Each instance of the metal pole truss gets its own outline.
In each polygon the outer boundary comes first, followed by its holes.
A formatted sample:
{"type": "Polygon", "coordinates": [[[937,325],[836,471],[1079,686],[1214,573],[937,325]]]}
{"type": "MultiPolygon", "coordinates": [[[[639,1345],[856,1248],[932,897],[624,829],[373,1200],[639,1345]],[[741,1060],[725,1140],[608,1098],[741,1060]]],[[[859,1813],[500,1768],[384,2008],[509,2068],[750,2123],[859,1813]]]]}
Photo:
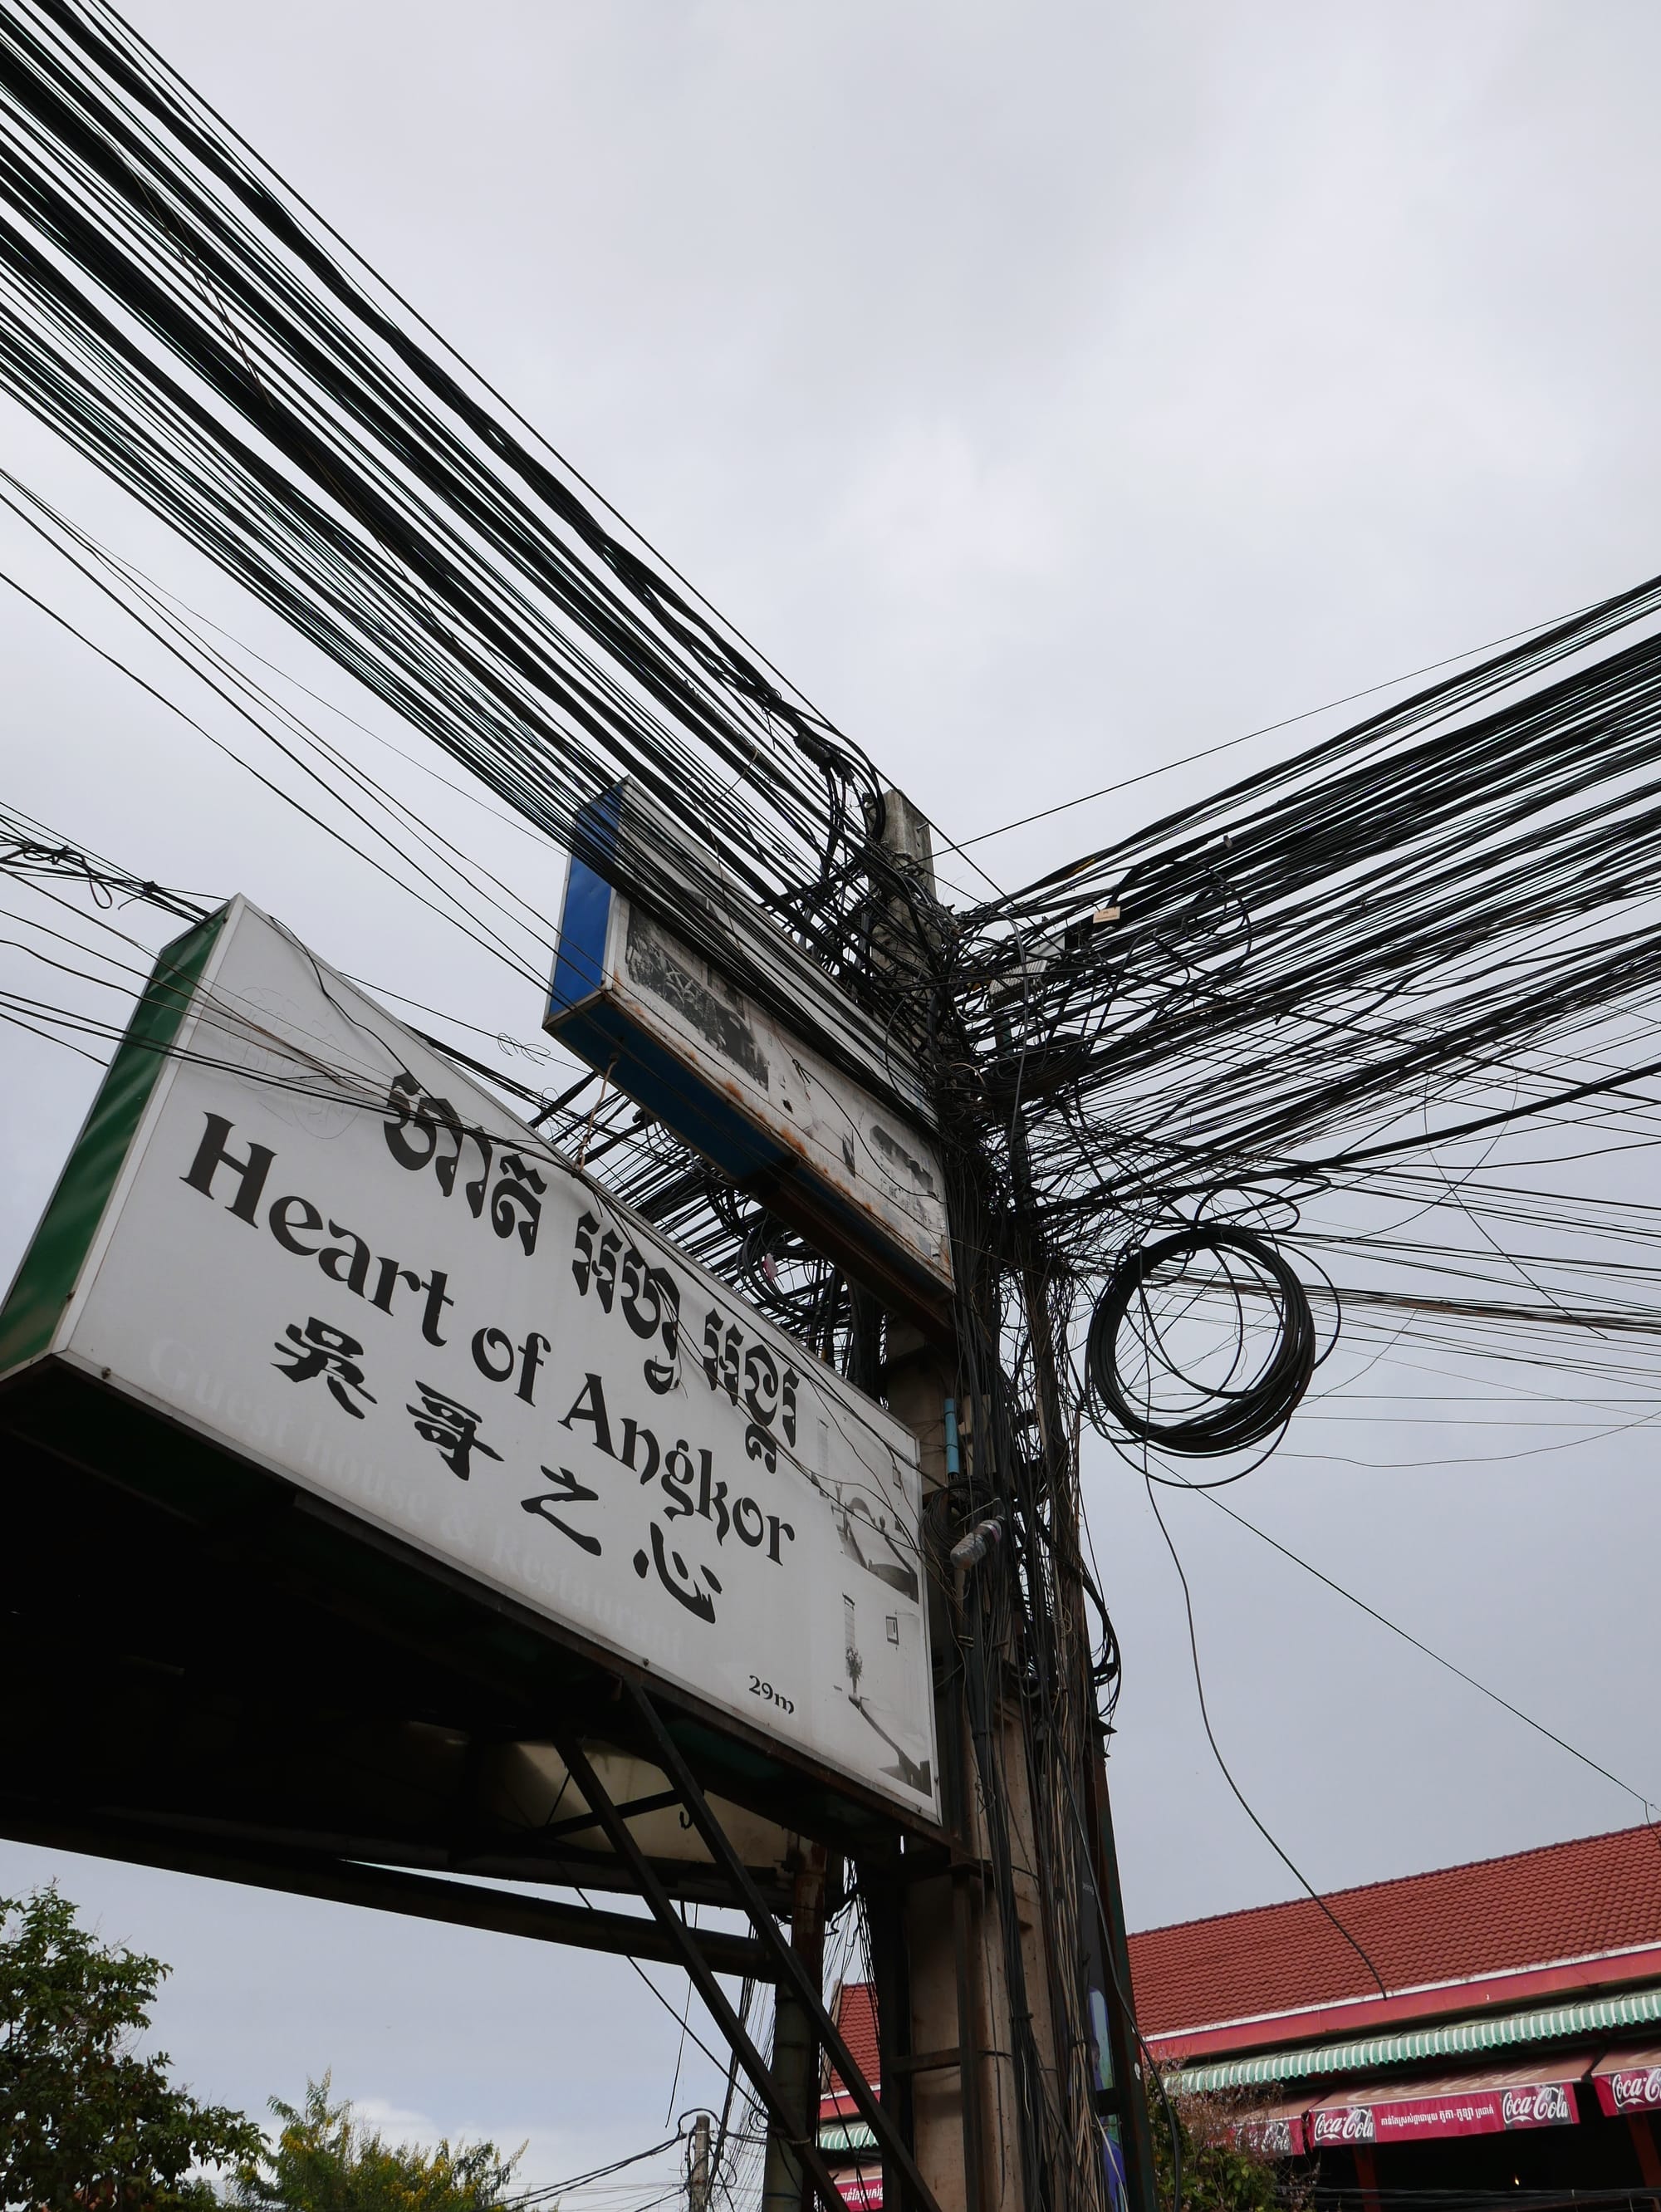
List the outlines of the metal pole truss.
{"type": "MultiPolygon", "coordinates": [[[[463,1882],[348,1853],[291,1845],[173,1822],[96,1817],[64,1808],[0,1802],[0,1837],[52,1850],[87,1853],[143,1865],[639,1960],[676,1965],[682,1963],[682,1946],[670,1942],[658,1926],[637,1916],[509,1891],[477,1880],[463,1882]]],[[[752,1939],[718,1930],[689,1930],[711,1971],[765,1981],[777,1978],[773,1960],[752,1939]]]]}
{"type": "MultiPolygon", "coordinates": [[[[654,1758],[730,1890],[734,1906],[746,1913],[767,1964],[764,1970],[796,1999],[809,2017],[821,2048],[827,2053],[915,2212],[941,2212],[900,2131],[872,2091],[823,2002],[821,1992],[785,1936],[749,1871],[718,1820],[661,1715],[646,1691],[633,1684],[627,1691],[651,1737],[654,1758]]],[[[722,1988],[706,1953],[671,1900],[658,1875],[577,1741],[558,1740],[561,1756],[613,1849],[630,1869],[663,1936],[687,1972],[775,2126],[786,2136],[827,2212],[845,2212],[844,2201],[818,2148],[811,2118],[803,2139],[797,2139],[802,2123],[722,1988]]]]}

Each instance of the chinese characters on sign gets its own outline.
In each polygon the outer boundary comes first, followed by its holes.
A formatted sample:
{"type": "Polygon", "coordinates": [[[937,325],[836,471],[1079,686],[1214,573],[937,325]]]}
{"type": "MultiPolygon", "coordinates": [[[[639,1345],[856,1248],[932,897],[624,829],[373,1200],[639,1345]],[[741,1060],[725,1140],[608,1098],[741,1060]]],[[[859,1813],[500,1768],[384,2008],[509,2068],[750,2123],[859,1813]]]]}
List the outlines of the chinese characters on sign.
{"type": "MultiPolygon", "coordinates": [[[[715,1474],[712,1450],[681,1437],[668,1443],[634,1415],[612,1416],[602,1372],[589,1370],[560,1424],[634,1475],[648,1511],[656,1511],[631,1559],[637,1577],[655,1576],[664,1592],[698,1620],[713,1625],[723,1582],[707,1561],[690,1566],[664,1533],[676,1520],[702,1519],[719,1551],[728,1539],[778,1565],[797,1534],[792,1523],[715,1474]]],[[[662,1345],[670,1359],[644,1359],[642,1378],[660,1396],[677,1382],[679,1292],[673,1278],[587,1211],[576,1222],[572,1271],[581,1297],[593,1291],[603,1313],[615,1311],[636,1338],[662,1345]]],[[[702,1372],[708,1387],[745,1412],[745,1456],[776,1473],[779,1443],[795,1443],[797,1372],[714,1309],[706,1316],[702,1372]]],[[[367,1385],[363,1342],[314,1316],[286,1326],[273,1364],[290,1382],[318,1382],[347,1415],[358,1421],[378,1399],[367,1385]]],[[[461,1482],[471,1480],[476,1458],[506,1467],[502,1452],[482,1437],[483,1413],[419,1376],[406,1407],[414,1431],[461,1482]]],[[[231,1155],[237,1132],[222,1116],[210,1116],[185,1182],[251,1223],[249,1166],[231,1155]],[[221,1168],[233,1171],[216,1189],[221,1168]]],[[[505,1331],[480,1329],[470,1346],[473,1364],[486,1381],[515,1383],[515,1396],[532,1407],[549,1338],[534,1331],[517,1347],[505,1331]]],[[[603,1556],[603,1541],[561,1518],[562,1509],[597,1502],[601,1494],[565,1468],[538,1468],[550,1488],[518,1502],[592,1557],[603,1556]]],[[[268,1210],[268,1222],[286,1250],[318,1258],[295,1240],[298,1228],[321,1228],[321,1215],[306,1200],[283,1196],[268,1210]]],[[[324,1269],[357,1296],[365,1297],[375,1255],[359,1237],[330,1221],[328,1234],[352,1239],[347,1270],[324,1269]]],[[[381,1261],[374,1279],[427,1291],[427,1320],[455,1302],[440,1289],[447,1275],[422,1278],[381,1261]]],[[[249,1146],[258,1162],[260,1193],[276,1157],[270,1148],[249,1146]]],[[[429,1328],[423,1331],[439,1350],[449,1341],[429,1328]]]]}
{"type": "Polygon", "coordinates": [[[306,1382],[321,1376],[336,1403],[355,1419],[364,1418],[362,1401],[377,1402],[366,1388],[361,1361],[363,1345],[313,1316],[303,1327],[290,1322],[283,1333],[289,1343],[277,1345],[275,1366],[292,1382],[306,1382]]]}
{"type": "Polygon", "coordinates": [[[453,1474],[464,1481],[470,1478],[472,1455],[476,1450],[498,1462],[502,1455],[479,1439],[480,1415],[429,1385],[417,1381],[415,1387],[421,1402],[406,1407],[414,1419],[415,1433],[436,1447],[453,1474]]]}

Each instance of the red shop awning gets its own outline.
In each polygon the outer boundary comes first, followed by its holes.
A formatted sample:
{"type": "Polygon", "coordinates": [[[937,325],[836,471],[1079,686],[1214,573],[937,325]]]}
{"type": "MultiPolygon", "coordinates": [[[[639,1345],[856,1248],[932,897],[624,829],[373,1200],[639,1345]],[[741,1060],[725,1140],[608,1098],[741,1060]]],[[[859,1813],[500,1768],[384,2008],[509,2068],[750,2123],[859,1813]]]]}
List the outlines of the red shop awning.
{"type": "Polygon", "coordinates": [[[1515,2068],[1476,2071],[1429,2081],[1377,2083],[1348,2090],[1312,2108],[1306,2132],[1309,2148],[1438,2139],[1575,2123],[1579,2118],[1574,2084],[1585,2076],[1592,2055],[1584,2051],[1564,2058],[1536,2061],[1515,2068]]]}
{"type": "Polygon", "coordinates": [[[1599,2061],[1591,2075],[1603,2112],[1612,2115],[1661,2109],[1661,2049],[1609,2051],[1599,2061]]]}

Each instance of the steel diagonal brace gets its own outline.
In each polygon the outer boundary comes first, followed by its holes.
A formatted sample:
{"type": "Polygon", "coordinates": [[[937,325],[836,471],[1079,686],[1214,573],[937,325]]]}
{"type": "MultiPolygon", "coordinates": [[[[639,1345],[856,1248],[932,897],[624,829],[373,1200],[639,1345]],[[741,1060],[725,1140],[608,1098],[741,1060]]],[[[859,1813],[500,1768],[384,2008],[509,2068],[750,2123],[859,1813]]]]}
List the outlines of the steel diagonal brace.
{"type": "Polygon", "coordinates": [[[939,2207],[888,2112],[877,2100],[823,2003],[819,1987],[781,1932],[741,1856],[712,1813],[700,1787],[648,1694],[633,1684],[629,1692],[652,1733],[656,1760],[682,1796],[695,1830],[741,1899],[762,1948],[777,1966],[779,1987],[789,1990],[807,2013],[821,2048],[826,2051],[885,2156],[895,2168],[917,2212],[939,2212],[939,2207]]]}
{"type": "MultiPolygon", "coordinates": [[[[846,2212],[846,2206],[814,2138],[815,2122],[810,2114],[805,2140],[799,2136],[803,2116],[791,2111],[776,2085],[769,2066],[757,2049],[700,1948],[696,1937],[678,1913],[644,1851],[577,1742],[555,1741],[562,1759],[614,1850],[630,1869],[652,1912],[729,2045],[743,2065],[769,2117],[791,2144],[827,2212],[846,2212]]],[[[694,1819],[708,1811],[695,1783],[689,1784],[693,1795],[683,1799],[694,1819]]],[[[777,1935],[770,1913],[740,1864],[762,1920],[777,1935]]],[[[925,2192],[922,2212],[939,2212],[925,2192]]]]}

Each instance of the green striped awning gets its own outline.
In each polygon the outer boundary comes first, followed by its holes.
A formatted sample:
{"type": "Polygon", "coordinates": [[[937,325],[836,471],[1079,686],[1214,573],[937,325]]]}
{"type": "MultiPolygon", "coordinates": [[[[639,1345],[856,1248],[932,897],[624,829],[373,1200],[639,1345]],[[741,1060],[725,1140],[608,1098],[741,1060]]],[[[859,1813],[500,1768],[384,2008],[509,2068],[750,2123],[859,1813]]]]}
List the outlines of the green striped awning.
{"type": "Polygon", "coordinates": [[[1482,2051],[1661,2021],[1661,1985],[1567,2004],[1522,2012],[1489,2014],[1349,2042],[1297,2047],[1175,2070],[1164,2077],[1172,2092],[1203,2092],[1242,2086],[1292,2081],[1439,2057],[1482,2051]]]}
{"type": "Polygon", "coordinates": [[[839,2153],[874,2149],[876,2146],[876,2135],[869,2124],[861,2120],[822,2123],[817,2131],[818,2148],[822,2151],[839,2153]]]}

